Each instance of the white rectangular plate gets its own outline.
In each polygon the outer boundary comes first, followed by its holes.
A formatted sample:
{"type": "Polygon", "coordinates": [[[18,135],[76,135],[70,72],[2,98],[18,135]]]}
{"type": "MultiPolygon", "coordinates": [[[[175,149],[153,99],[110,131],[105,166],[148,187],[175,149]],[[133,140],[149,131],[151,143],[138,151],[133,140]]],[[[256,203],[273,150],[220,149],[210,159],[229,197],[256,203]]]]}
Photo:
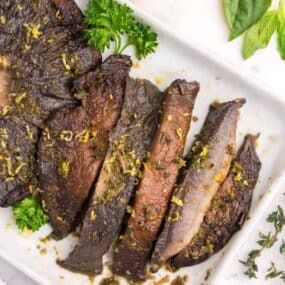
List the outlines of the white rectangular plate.
{"type": "MultiPolygon", "coordinates": [[[[239,74],[239,71],[203,51],[203,53],[194,45],[188,45],[180,39],[170,35],[161,23],[133,7],[137,15],[154,28],[159,35],[159,47],[156,53],[141,62],[134,61],[134,67],[132,71],[132,76],[146,78],[156,83],[162,90],[176,78],[184,78],[188,80],[198,80],[201,85],[201,90],[193,113],[199,118],[198,122],[193,123],[191,131],[188,137],[187,150],[191,144],[194,134],[198,133],[208,110],[209,104],[214,100],[226,101],[244,96],[247,100],[247,104],[242,108],[238,131],[238,140],[240,144],[244,135],[248,133],[261,133],[258,148],[258,152],[263,163],[262,171],[254,195],[251,219],[226,248],[226,263],[222,262],[220,268],[224,269],[233,259],[240,245],[246,240],[251,226],[259,220],[264,209],[281,190],[279,186],[285,166],[285,161],[279,158],[285,155],[285,131],[283,125],[285,118],[285,104],[261,82],[256,81],[245,74],[239,74]],[[259,203],[260,196],[267,192],[262,203],[259,203]]],[[[45,226],[35,235],[20,234],[17,229],[11,213],[11,209],[0,209],[0,256],[4,258],[41,284],[58,285],[62,284],[71,285],[90,284],[94,281],[80,274],[74,274],[60,268],[55,262],[56,258],[66,256],[73,246],[74,242],[72,237],[60,242],[51,241],[43,243],[38,238],[47,236],[50,232],[49,226],[45,226]]],[[[203,264],[190,268],[181,269],[176,275],[189,275],[190,284],[195,285],[202,284],[209,268],[219,268],[218,264],[225,252],[221,252],[203,264]]],[[[213,276],[211,283],[216,285],[221,284],[222,275],[219,270],[213,276]]],[[[105,268],[104,275],[95,278],[94,284],[98,283],[103,276],[110,276],[110,272],[105,268]]],[[[83,9],[86,4],[86,0],[78,1],[77,1],[83,9]]],[[[156,277],[158,281],[165,273],[161,270],[156,277]]],[[[126,52],[132,54],[131,49],[126,52]]],[[[174,276],[168,273],[172,279],[174,276]]]]}

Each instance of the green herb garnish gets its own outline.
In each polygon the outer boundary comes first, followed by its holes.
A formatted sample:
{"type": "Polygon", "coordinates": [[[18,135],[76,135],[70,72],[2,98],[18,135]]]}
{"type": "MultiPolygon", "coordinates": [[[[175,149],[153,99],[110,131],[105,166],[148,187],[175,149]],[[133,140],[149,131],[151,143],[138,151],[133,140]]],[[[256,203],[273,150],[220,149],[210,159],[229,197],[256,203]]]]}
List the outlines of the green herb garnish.
{"type": "Polygon", "coordinates": [[[278,271],[274,263],[271,263],[271,267],[267,270],[268,274],[266,275],[266,279],[272,279],[279,278],[283,280],[285,283],[285,271],[278,271]]]}
{"type": "Polygon", "coordinates": [[[253,55],[258,49],[261,49],[267,47],[271,38],[273,34],[276,30],[278,23],[278,15],[277,11],[272,11],[266,13],[257,24],[252,27],[247,31],[245,35],[242,53],[242,54],[245,60],[246,59],[253,55]]]}
{"type": "Polygon", "coordinates": [[[277,31],[278,37],[278,48],[281,58],[285,60],[285,7],[284,0],[279,0],[279,7],[272,11],[268,11],[272,1],[270,0],[223,0],[226,21],[230,29],[230,35],[229,39],[232,40],[245,33],[242,54],[244,59],[247,59],[253,55],[256,51],[267,47],[273,34],[277,31]]]}
{"type": "Polygon", "coordinates": [[[29,197],[19,202],[15,203],[12,207],[17,227],[22,231],[26,229],[36,232],[40,227],[48,222],[48,217],[43,210],[41,206],[40,199],[38,196],[32,196],[34,197],[29,197]]]}
{"type": "Polygon", "coordinates": [[[280,254],[285,255],[285,240],[282,240],[282,242],[279,249],[280,254]]]}
{"type": "Polygon", "coordinates": [[[105,48],[110,48],[112,42],[114,45],[114,54],[120,54],[129,46],[134,46],[136,53],[136,57],[140,59],[145,57],[149,54],[154,52],[158,44],[157,41],[157,34],[153,32],[150,27],[137,21],[133,15],[133,10],[124,4],[120,4],[114,0],[89,0],[85,14],[86,16],[85,20],[88,26],[88,27],[85,33],[89,44],[97,48],[104,53],[105,48]]]}
{"type": "Polygon", "coordinates": [[[259,235],[260,239],[256,242],[260,245],[259,249],[252,250],[245,261],[240,261],[243,265],[247,267],[247,269],[244,273],[251,279],[252,278],[257,278],[258,267],[256,263],[256,259],[261,256],[261,254],[266,248],[270,248],[277,242],[279,234],[280,234],[285,224],[285,218],[283,209],[279,205],[277,209],[277,210],[273,212],[268,216],[267,221],[269,223],[273,224],[274,226],[274,233],[267,233],[269,234],[259,233],[259,235]]]}
{"type": "Polygon", "coordinates": [[[264,14],[270,6],[272,0],[233,0],[229,1],[224,1],[225,9],[227,17],[228,23],[231,29],[230,40],[232,40],[243,34],[246,30],[259,21],[264,14]]]}

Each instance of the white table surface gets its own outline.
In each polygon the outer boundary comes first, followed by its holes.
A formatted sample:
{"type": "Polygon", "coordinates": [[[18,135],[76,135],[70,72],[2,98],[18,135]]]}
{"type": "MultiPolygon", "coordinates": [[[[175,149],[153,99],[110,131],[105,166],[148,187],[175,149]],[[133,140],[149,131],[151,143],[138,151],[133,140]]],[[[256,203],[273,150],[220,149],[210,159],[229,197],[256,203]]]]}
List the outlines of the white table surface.
{"type": "MultiPolygon", "coordinates": [[[[284,78],[285,72],[285,61],[281,60],[276,49],[276,39],[272,40],[268,48],[259,52],[249,60],[244,61],[241,56],[241,52],[242,38],[232,42],[227,42],[228,31],[223,16],[221,5],[222,0],[151,0],[129,0],[139,6],[169,26],[172,31],[182,36],[189,42],[194,41],[200,44],[201,49],[208,49],[215,53],[219,57],[225,59],[239,67],[241,71],[246,70],[252,72],[255,77],[259,78],[260,84],[265,84],[270,86],[279,92],[281,96],[285,96],[284,78]]],[[[31,280],[4,261],[0,259],[0,285],[4,284],[11,285],[33,285],[37,284],[31,280]],[[1,280],[5,281],[3,284],[1,280]]],[[[265,282],[264,284],[278,284],[273,282],[265,282]]],[[[279,1],[274,1],[276,5],[279,1]]],[[[267,256],[269,260],[271,256],[267,256]]],[[[259,284],[263,284],[261,280],[259,284]]]]}

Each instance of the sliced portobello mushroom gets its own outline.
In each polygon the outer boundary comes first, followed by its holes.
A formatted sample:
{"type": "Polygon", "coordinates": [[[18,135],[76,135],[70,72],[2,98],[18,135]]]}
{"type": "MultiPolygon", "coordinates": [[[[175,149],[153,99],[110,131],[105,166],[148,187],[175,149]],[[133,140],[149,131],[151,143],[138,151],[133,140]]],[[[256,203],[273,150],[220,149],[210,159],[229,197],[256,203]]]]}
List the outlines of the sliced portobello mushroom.
{"type": "Polygon", "coordinates": [[[243,144],[235,160],[233,162],[229,174],[212,201],[211,205],[198,232],[188,246],[172,260],[172,265],[177,268],[194,265],[202,262],[207,259],[220,250],[227,244],[232,236],[241,228],[245,221],[249,211],[251,203],[253,191],[257,181],[261,167],[261,163],[255,150],[255,145],[257,137],[252,135],[247,135],[244,140],[243,144]]]}
{"type": "Polygon", "coordinates": [[[99,172],[109,146],[109,133],[116,126],[121,110],[125,91],[126,79],[131,66],[130,58],[126,56],[112,56],[106,59],[98,70],[81,78],[76,82],[82,102],[81,106],[62,109],[55,113],[47,122],[38,146],[38,158],[39,180],[42,200],[49,217],[55,239],[62,239],[71,231],[74,226],[96,178],[99,172]],[[84,84],[86,76],[88,77],[88,85],[84,84]]]}
{"type": "Polygon", "coordinates": [[[83,226],[78,244],[66,260],[61,261],[60,265],[72,271],[79,272],[91,275],[102,273],[102,257],[109,249],[113,241],[119,233],[123,222],[129,201],[133,194],[134,189],[138,182],[137,176],[148,150],[157,125],[163,96],[161,92],[149,81],[128,79],[126,89],[125,99],[120,119],[111,137],[111,145],[105,160],[90,204],[84,220],[83,226]]]}
{"type": "Polygon", "coordinates": [[[213,103],[210,107],[208,115],[200,133],[197,137],[188,156],[188,165],[179,178],[177,186],[173,194],[171,201],[170,209],[167,215],[163,229],[157,241],[152,255],[151,264],[151,269],[153,272],[158,270],[161,265],[172,257],[176,255],[188,245],[199,230],[204,217],[210,206],[211,201],[215,195],[219,187],[226,177],[236,150],[236,132],[239,113],[239,108],[245,103],[245,99],[236,99],[236,100],[224,103],[213,103]]]}
{"type": "Polygon", "coordinates": [[[145,269],[150,256],[153,245],[166,212],[171,194],[174,187],[179,169],[184,165],[183,154],[187,134],[189,130],[192,116],[192,112],[197,94],[199,90],[199,84],[196,82],[189,83],[184,80],[175,80],[165,92],[165,97],[162,110],[160,125],[156,132],[150,153],[145,165],[142,175],[142,179],[136,193],[133,209],[126,228],[119,240],[115,248],[113,262],[113,272],[120,275],[123,275],[133,280],[146,280],[145,269]]]}

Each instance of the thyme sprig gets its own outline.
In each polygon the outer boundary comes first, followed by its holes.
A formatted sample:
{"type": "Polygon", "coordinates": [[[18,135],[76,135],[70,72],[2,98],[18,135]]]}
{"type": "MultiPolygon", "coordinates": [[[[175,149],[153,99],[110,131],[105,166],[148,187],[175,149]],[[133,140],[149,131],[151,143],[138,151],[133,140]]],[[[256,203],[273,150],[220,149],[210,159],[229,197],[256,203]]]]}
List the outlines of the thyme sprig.
{"type": "Polygon", "coordinates": [[[279,278],[283,280],[285,284],[285,271],[281,271],[277,270],[276,266],[272,261],[271,266],[267,271],[269,273],[266,275],[266,279],[272,279],[279,278]]]}
{"type": "Polygon", "coordinates": [[[282,242],[279,249],[280,254],[284,255],[285,257],[285,240],[282,240],[282,242]]]}
{"type": "MultiPolygon", "coordinates": [[[[258,245],[260,245],[260,248],[251,251],[248,255],[247,259],[244,261],[239,261],[248,269],[243,273],[250,278],[257,278],[258,266],[255,260],[262,255],[260,254],[266,249],[270,248],[277,242],[279,234],[280,234],[285,224],[285,219],[284,212],[281,206],[278,206],[277,210],[271,213],[267,218],[267,222],[273,224],[274,228],[274,233],[270,232],[267,234],[260,232],[258,237],[260,238],[257,242],[258,245]]],[[[271,277],[270,273],[274,274],[272,269],[269,274],[271,277]]],[[[285,252],[285,244],[282,248],[285,252]]],[[[278,277],[281,275],[279,273],[278,277]]]]}

